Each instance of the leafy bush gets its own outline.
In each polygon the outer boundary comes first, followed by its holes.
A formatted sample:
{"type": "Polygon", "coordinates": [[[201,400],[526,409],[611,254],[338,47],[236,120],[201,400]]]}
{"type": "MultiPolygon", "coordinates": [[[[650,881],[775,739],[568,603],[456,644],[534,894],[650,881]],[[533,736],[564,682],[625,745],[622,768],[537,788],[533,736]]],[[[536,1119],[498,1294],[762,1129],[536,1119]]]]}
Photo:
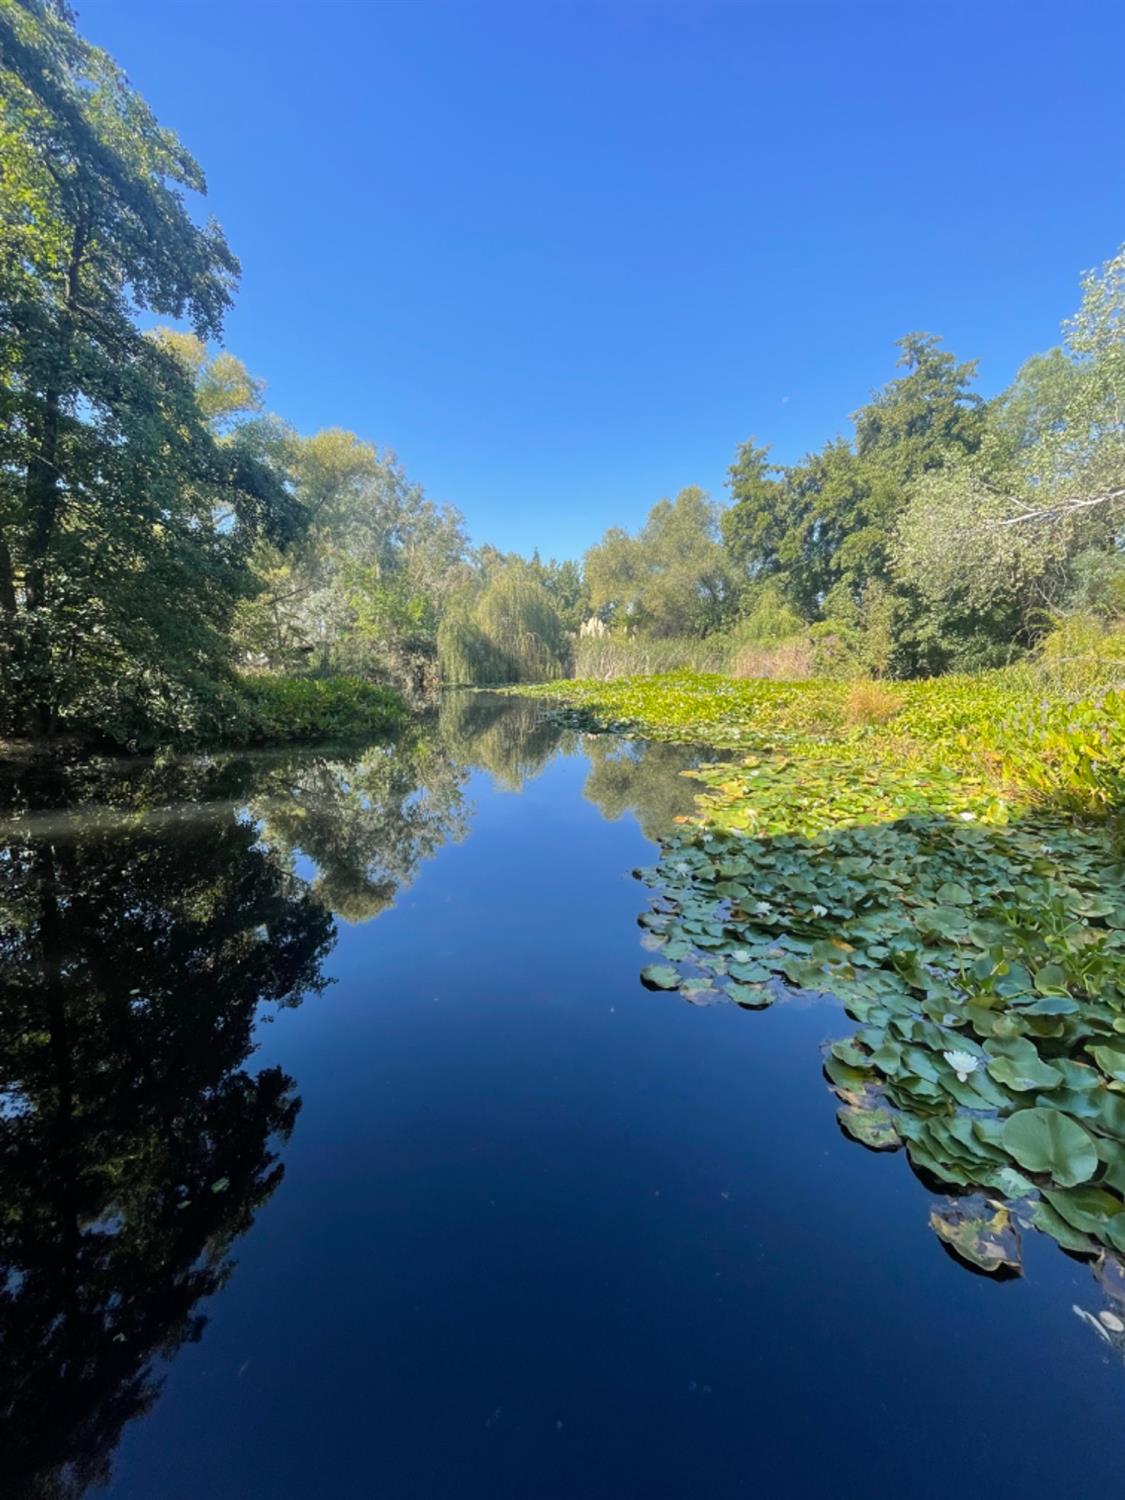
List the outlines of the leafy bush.
{"type": "Polygon", "coordinates": [[[406,718],[401,699],[392,690],[352,677],[319,678],[266,676],[245,677],[241,684],[246,716],[234,737],[241,743],[354,738],[381,733],[398,726],[406,718]]]}
{"type": "Polygon", "coordinates": [[[1125,805],[1125,694],[1111,692],[1099,699],[1090,698],[1074,703],[1044,703],[1033,705],[1002,725],[987,740],[1003,775],[1010,781],[1031,793],[1034,797],[1080,813],[1098,813],[1125,805]]]}
{"type": "Polygon", "coordinates": [[[1109,688],[1125,686],[1125,622],[1118,620],[1108,621],[1091,611],[1057,615],[1050,630],[1039,643],[1035,661],[1037,677],[1058,694],[1095,693],[1109,688]]]}

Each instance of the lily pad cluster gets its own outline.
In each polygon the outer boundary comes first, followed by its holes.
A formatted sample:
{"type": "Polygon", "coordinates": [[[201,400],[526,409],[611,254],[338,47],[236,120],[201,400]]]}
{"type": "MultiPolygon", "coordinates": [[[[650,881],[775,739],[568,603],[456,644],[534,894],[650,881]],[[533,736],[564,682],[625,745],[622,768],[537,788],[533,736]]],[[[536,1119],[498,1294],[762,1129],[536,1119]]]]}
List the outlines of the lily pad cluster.
{"type": "Polygon", "coordinates": [[[1075,700],[1050,687],[1028,668],[1011,668],[967,676],[953,675],[894,684],[893,693],[878,695],[894,707],[871,716],[855,683],[829,680],[793,682],[740,680],[686,671],[611,681],[561,681],[508,691],[553,701],[558,719],[573,727],[629,733],[655,739],[793,757],[800,763],[851,758],[882,777],[897,776],[905,767],[924,780],[958,779],[1004,801],[1036,802],[1087,814],[1100,814],[1125,802],[1125,693],[1106,692],[1075,700]]]}
{"type": "Polygon", "coordinates": [[[874,1150],[903,1150],[922,1176],[984,1199],[937,1215],[933,1227],[954,1251],[987,1271],[1014,1267],[1019,1223],[1033,1224],[1076,1253],[1125,1252],[1125,871],[1110,828],[1041,815],[1000,823],[933,812],[890,821],[754,837],[718,824],[711,806],[706,827],[691,829],[667,846],[658,867],[637,873],[660,891],[641,921],[655,961],[641,975],[648,986],[679,991],[687,999],[762,1008],[796,988],[836,995],[859,1029],[832,1045],[823,1066],[840,1101],[839,1124],[857,1141],[874,1150]]]}

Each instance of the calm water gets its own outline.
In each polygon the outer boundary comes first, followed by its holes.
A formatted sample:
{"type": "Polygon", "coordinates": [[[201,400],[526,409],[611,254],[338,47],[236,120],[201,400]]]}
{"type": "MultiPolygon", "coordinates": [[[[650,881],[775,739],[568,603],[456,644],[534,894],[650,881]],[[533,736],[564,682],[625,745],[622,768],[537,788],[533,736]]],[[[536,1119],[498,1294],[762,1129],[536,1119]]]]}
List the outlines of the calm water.
{"type": "Polygon", "coordinates": [[[1072,1309],[1104,1306],[1089,1269],[1038,1235],[1025,1236],[1025,1277],[1002,1284],[970,1273],[943,1250],[926,1224],[933,1199],[900,1155],[873,1155],[841,1136],[821,1069],[821,1043],[851,1028],[836,1006],[796,998],[762,1013],[694,1006],[640,987],[642,889],[630,871],[653,860],[652,838],[692,805],[687,750],[560,737],[531,704],[455,699],[413,743],[356,758],[270,756],[168,766],[118,765],[8,781],[2,833],[0,1064],[0,1487],[10,1496],[108,1495],[136,1500],[494,1497],[942,1496],[995,1490],[1051,1497],[1122,1493],[1125,1367],[1072,1309]]]}

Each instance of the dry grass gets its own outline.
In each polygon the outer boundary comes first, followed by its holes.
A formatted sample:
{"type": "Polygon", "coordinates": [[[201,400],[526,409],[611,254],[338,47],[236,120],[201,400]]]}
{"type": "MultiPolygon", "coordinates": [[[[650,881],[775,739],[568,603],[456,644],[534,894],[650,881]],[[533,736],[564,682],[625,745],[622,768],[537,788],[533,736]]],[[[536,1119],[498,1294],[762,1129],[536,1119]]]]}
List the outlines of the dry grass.
{"type": "Polygon", "coordinates": [[[812,676],[813,648],[807,639],[800,637],[771,647],[759,646],[746,646],[737,652],[731,663],[730,675],[738,680],[765,679],[779,681],[796,681],[807,680],[812,676]]]}
{"type": "Polygon", "coordinates": [[[854,725],[873,725],[886,723],[895,717],[903,707],[904,700],[902,695],[877,681],[855,681],[849,688],[845,701],[845,716],[848,722],[854,725]]]}

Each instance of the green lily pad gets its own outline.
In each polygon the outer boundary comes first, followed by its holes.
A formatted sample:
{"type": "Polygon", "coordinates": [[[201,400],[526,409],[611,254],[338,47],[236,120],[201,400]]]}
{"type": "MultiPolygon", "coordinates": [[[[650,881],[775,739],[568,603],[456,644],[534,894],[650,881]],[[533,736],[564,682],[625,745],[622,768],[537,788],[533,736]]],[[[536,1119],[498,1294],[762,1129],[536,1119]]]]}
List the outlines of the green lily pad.
{"type": "Polygon", "coordinates": [[[1062,1186],[1073,1186],[1089,1180],[1097,1169],[1098,1158],[1092,1138],[1080,1124],[1057,1110],[1041,1107],[1018,1110],[1003,1123],[1001,1136],[1004,1147],[1017,1162],[1028,1171],[1048,1174],[1062,1186]]]}
{"type": "Polygon", "coordinates": [[[1036,1206],[1032,1221],[1035,1227],[1050,1236],[1063,1248],[1072,1252],[1082,1254],[1096,1254],[1097,1244],[1083,1233],[1072,1226],[1046,1201],[1041,1200],[1036,1206]]]}
{"type": "Polygon", "coordinates": [[[1062,1083],[1062,1075],[1057,1070],[1036,1058],[1019,1061],[1006,1056],[992,1058],[988,1065],[988,1072],[995,1081],[1019,1092],[1049,1089],[1062,1083]]]}
{"type": "Polygon", "coordinates": [[[1099,1236],[1103,1234],[1109,1221],[1125,1212],[1125,1206],[1120,1199],[1093,1185],[1084,1185],[1066,1190],[1044,1189],[1042,1196],[1065,1220],[1075,1228],[1090,1235],[1099,1236]]]}
{"type": "Polygon", "coordinates": [[[643,984],[652,989],[665,990],[677,989],[680,984],[680,975],[676,969],[666,964],[653,964],[648,966],[641,971],[641,979],[643,984]]]}
{"type": "Polygon", "coordinates": [[[895,1126],[894,1117],[886,1109],[866,1109],[853,1106],[844,1106],[837,1111],[837,1118],[840,1124],[852,1137],[871,1150],[880,1151],[896,1150],[903,1144],[895,1126]]]}

